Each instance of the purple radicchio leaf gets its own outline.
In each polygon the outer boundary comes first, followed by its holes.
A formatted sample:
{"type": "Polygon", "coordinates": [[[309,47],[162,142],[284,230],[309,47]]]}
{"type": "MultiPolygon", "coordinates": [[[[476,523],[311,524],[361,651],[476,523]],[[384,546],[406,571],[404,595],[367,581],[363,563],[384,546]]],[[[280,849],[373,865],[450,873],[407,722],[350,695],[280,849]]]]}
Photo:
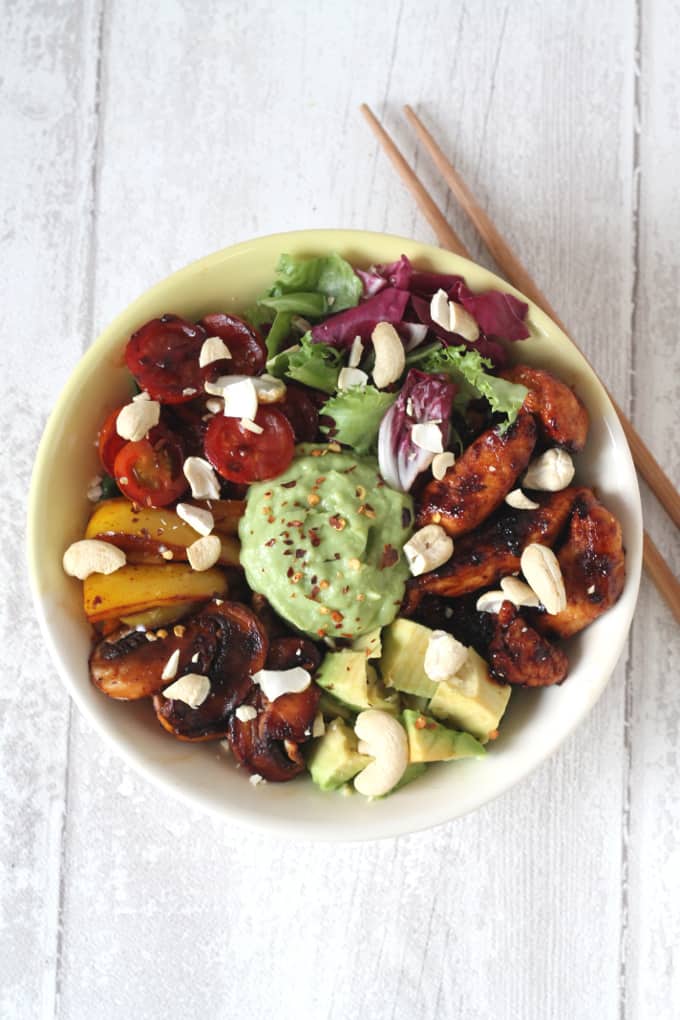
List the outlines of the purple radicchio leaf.
{"type": "Polygon", "coordinates": [[[348,309],[328,318],[324,322],[314,326],[312,330],[312,341],[321,342],[337,347],[349,348],[357,334],[363,340],[369,340],[374,329],[378,322],[387,322],[396,326],[403,318],[409,299],[409,292],[388,287],[355,307],[348,309]]]}
{"type": "Polygon", "coordinates": [[[386,413],[381,422],[378,439],[378,458],[381,475],[390,487],[398,491],[409,491],[419,474],[428,469],[435,454],[417,446],[412,440],[412,425],[436,421],[442,436],[442,448],[446,449],[449,436],[449,423],[456,387],[447,375],[424,373],[412,368],[408,374],[397,400],[386,413]]]}
{"type": "Polygon", "coordinates": [[[481,293],[461,295],[460,302],[476,321],[483,333],[490,337],[512,341],[525,339],[531,336],[524,320],[528,311],[528,305],[509,294],[491,290],[481,293]]]}

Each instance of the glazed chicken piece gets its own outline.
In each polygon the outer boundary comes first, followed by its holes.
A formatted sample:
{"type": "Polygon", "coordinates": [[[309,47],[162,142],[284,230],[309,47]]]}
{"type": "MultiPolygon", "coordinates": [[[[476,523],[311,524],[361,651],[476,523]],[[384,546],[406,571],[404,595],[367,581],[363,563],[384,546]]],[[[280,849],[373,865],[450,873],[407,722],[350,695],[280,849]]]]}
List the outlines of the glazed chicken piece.
{"type": "Polygon", "coordinates": [[[582,401],[567,385],[544,370],[525,365],[516,365],[500,373],[501,377],[515,383],[519,383],[527,387],[529,391],[523,406],[524,410],[534,415],[538,426],[540,438],[544,444],[561,446],[571,453],[580,452],[585,447],[589,422],[588,413],[582,401]]]}
{"type": "Polygon", "coordinates": [[[489,587],[505,576],[519,571],[521,553],[528,544],[536,542],[552,547],[556,542],[567,522],[571,509],[579,494],[590,490],[567,488],[557,493],[538,494],[537,499],[541,504],[537,510],[514,510],[506,512],[474,533],[463,537],[456,543],[452,559],[436,570],[408,580],[403,610],[407,616],[414,612],[425,594],[435,594],[451,598],[468,594],[489,587]]]}
{"type": "Polygon", "coordinates": [[[614,515],[601,504],[589,490],[582,490],[573,507],[566,540],[556,554],[563,575],[567,599],[567,609],[555,615],[531,613],[532,625],[547,637],[566,638],[581,631],[617,601],[623,589],[625,580],[625,559],[620,525],[614,515]]]}
{"type": "Polygon", "coordinates": [[[533,687],[540,687],[561,683],[566,677],[569,665],[567,656],[562,650],[554,646],[529,625],[509,601],[502,604],[499,614],[493,614],[493,636],[488,647],[488,659],[492,675],[502,682],[533,687]]]}
{"type": "Polygon", "coordinates": [[[422,527],[429,524],[439,524],[453,537],[466,534],[479,526],[503,501],[506,495],[515,487],[518,477],[528,466],[536,441],[536,427],[531,414],[521,412],[514,424],[502,435],[495,429],[487,429],[467,447],[442,480],[433,479],[424,488],[418,500],[417,526],[422,527]]]}

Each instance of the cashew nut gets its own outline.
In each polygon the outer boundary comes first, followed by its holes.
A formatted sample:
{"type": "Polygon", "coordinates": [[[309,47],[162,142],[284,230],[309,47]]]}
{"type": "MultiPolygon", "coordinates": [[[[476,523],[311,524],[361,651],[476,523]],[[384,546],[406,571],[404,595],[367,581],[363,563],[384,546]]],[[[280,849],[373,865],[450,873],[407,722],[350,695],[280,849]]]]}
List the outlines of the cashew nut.
{"type": "Polygon", "coordinates": [[[62,561],[65,572],[84,581],[92,573],[111,574],[126,564],[126,553],[110,543],[95,539],[84,539],[71,544],[65,552],[62,561]]]}
{"type": "Polygon", "coordinates": [[[375,355],[375,365],[373,369],[373,378],[377,388],[382,389],[398,379],[404,370],[405,366],[405,355],[403,343],[395,329],[389,322],[379,322],[375,327],[372,333],[372,338],[375,355]]]}
{"type": "Polygon", "coordinates": [[[142,440],[151,428],[157,425],[160,419],[160,402],[148,399],[134,400],[122,408],[116,419],[116,431],[121,438],[135,442],[142,440]]]}
{"type": "Polygon", "coordinates": [[[517,607],[525,606],[530,607],[536,607],[540,604],[538,597],[530,586],[516,577],[512,576],[507,576],[500,580],[501,588],[507,600],[511,602],[517,607]]]}
{"type": "Polygon", "coordinates": [[[366,373],[357,367],[344,367],[339,371],[337,386],[338,390],[345,390],[355,386],[365,387],[369,378],[366,373]]]}
{"type": "Polygon", "coordinates": [[[500,612],[501,607],[504,601],[510,601],[509,597],[501,590],[494,590],[483,593],[477,600],[476,605],[476,611],[479,612],[496,614],[500,612]]]}
{"type": "Polygon", "coordinates": [[[467,658],[468,650],[465,646],[446,631],[434,630],[430,636],[424,659],[423,669],[426,675],[434,682],[447,681],[454,677],[467,658]]]}
{"type": "Polygon", "coordinates": [[[185,503],[180,502],[176,506],[176,514],[183,520],[195,531],[202,536],[206,536],[210,534],[214,527],[214,518],[212,513],[208,510],[185,503]]]}
{"type": "Polygon", "coordinates": [[[515,509],[525,509],[530,510],[538,508],[540,504],[532,500],[523,492],[521,488],[517,488],[508,493],[505,499],[505,503],[515,509]]]}
{"type": "Polygon", "coordinates": [[[215,565],[219,559],[221,552],[221,542],[218,536],[214,535],[208,535],[197,540],[187,547],[187,555],[189,563],[193,570],[198,571],[204,571],[215,565]]]}
{"type": "Polygon", "coordinates": [[[359,366],[363,353],[363,344],[360,336],[358,334],[354,339],[351,346],[348,362],[349,368],[356,368],[359,366]]]}
{"type": "Polygon", "coordinates": [[[232,355],[221,337],[211,336],[204,341],[199,356],[199,366],[204,367],[215,362],[220,360],[231,359],[232,355]]]}
{"type": "Polygon", "coordinates": [[[474,342],[480,337],[480,329],[474,318],[458,303],[449,300],[446,291],[440,288],[433,296],[430,303],[430,316],[437,325],[449,332],[454,332],[470,342],[474,342]]]}
{"type": "Polygon", "coordinates": [[[181,701],[193,709],[200,707],[209,695],[211,686],[209,677],[199,674],[190,673],[182,676],[169,686],[163,690],[163,696],[168,699],[181,701]]]}
{"type": "Polygon", "coordinates": [[[531,543],[523,551],[520,562],[522,571],[528,583],[542,603],[549,615],[554,615],[566,609],[567,603],[564,581],[559,563],[555,555],[551,549],[538,543],[531,543]]]}
{"type": "Polygon", "coordinates": [[[272,670],[262,669],[253,674],[252,680],[260,686],[267,699],[271,702],[286,694],[300,693],[307,689],[311,682],[311,674],[302,667],[298,666],[283,670],[272,670]]]}
{"type": "Polygon", "coordinates": [[[403,548],[411,574],[417,576],[442,565],[452,556],[454,546],[453,541],[440,525],[432,524],[424,527],[415,532],[403,548]]]}
{"type": "Polygon", "coordinates": [[[530,463],[523,480],[523,484],[530,489],[545,491],[560,491],[568,486],[574,477],[575,469],[572,458],[565,450],[556,447],[548,450],[530,463]]]}
{"type": "Polygon", "coordinates": [[[455,462],[455,457],[453,453],[449,451],[445,451],[434,456],[431,467],[433,477],[437,480],[442,480],[445,476],[448,470],[455,462]]]}
{"type": "Polygon", "coordinates": [[[192,456],[184,460],[183,472],[191,487],[192,495],[194,499],[219,499],[220,495],[219,485],[212,467],[207,461],[200,457],[192,456]]]}
{"type": "Polygon", "coordinates": [[[414,445],[428,452],[438,454],[443,452],[443,448],[442,435],[439,423],[431,421],[412,425],[411,430],[411,439],[414,445]]]}
{"type": "Polygon", "coordinates": [[[375,709],[369,709],[360,713],[356,720],[354,729],[359,741],[358,747],[359,753],[370,755],[374,760],[357,775],[354,781],[355,789],[366,796],[377,797],[386,794],[399,782],[408,764],[408,742],[405,730],[395,718],[386,712],[375,709]]]}

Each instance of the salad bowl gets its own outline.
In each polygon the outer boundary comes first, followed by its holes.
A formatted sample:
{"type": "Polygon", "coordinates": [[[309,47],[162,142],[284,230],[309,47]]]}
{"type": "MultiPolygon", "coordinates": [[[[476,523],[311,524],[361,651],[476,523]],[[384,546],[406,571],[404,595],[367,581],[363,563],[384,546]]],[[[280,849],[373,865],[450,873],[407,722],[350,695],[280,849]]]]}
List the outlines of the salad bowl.
{"type": "Polygon", "coordinates": [[[269,236],[234,245],[191,264],[149,289],[127,307],[104,331],[74,369],[47,424],[34,466],[29,508],[28,557],[36,611],[55,666],[79,709],[137,772],[191,806],[233,823],[289,838],[340,841],[385,838],[438,825],[474,810],[509,789],[552,754],[586,715],[602,693],[623,648],[637,598],[642,552],[642,521],[637,478],[624,434],[608,397],[586,360],[548,317],[529,301],[528,324],[532,337],[510,347],[510,358],[549,370],[574,388],[589,410],[591,425],[587,449],[578,457],[577,481],[593,488],[620,521],[626,550],[626,583],[619,601],[583,632],[566,642],[571,668],[565,684],[538,690],[515,689],[497,741],[483,759],[467,759],[430,768],[425,776],[388,797],[371,801],[322,792],[304,777],[289,783],[251,785],[215,741],[191,746],[170,740],[143,703],[122,703],[104,697],[90,684],[88,662],[93,635],[82,610],[80,585],[62,571],[62,551],[81,536],[90,508],[86,496],[88,483],[98,470],[94,439],[103,418],[130,395],[130,377],[122,356],[127,338],[143,323],[170,311],[193,321],[216,309],[237,314],[249,307],[271,282],[280,253],[308,256],[337,252],[357,268],[394,261],[405,253],[419,268],[462,275],[472,291],[495,288],[526,298],[486,269],[446,251],[397,236],[349,230],[310,230],[269,236]]]}

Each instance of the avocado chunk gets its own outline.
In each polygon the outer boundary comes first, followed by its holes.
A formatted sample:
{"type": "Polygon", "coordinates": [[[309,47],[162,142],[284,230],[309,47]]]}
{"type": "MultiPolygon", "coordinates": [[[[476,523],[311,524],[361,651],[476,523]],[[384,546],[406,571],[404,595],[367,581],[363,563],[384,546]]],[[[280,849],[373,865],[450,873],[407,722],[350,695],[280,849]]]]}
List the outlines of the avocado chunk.
{"type": "Polygon", "coordinates": [[[376,628],[367,633],[358,637],[352,643],[352,650],[357,651],[363,651],[368,659],[380,658],[382,653],[381,638],[381,628],[376,628]]]}
{"type": "MultiPolygon", "coordinates": [[[[399,693],[386,691],[379,679],[375,668],[369,664],[364,651],[343,650],[326,654],[315,680],[332,698],[356,713],[369,708],[381,709],[396,715],[400,710],[399,693]]],[[[339,711],[340,716],[346,714],[339,711]]]]}
{"type": "Polygon", "coordinates": [[[357,749],[357,738],[352,729],[339,717],[329,723],[323,736],[313,741],[306,760],[307,767],[314,782],[323,790],[335,790],[350,780],[373,760],[370,756],[360,754],[357,749]]]}
{"type": "Polygon", "coordinates": [[[485,751],[482,745],[468,733],[453,731],[425,714],[406,709],[403,713],[403,719],[407,734],[409,746],[409,762],[414,763],[446,761],[462,758],[483,756],[485,751]]]}
{"type": "Polygon", "coordinates": [[[438,684],[429,704],[430,713],[446,723],[455,725],[485,743],[489,738],[489,734],[497,729],[507,706],[511,692],[511,685],[501,685],[491,679],[486,662],[473,649],[469,649],[467,658],[454,681],[443,681],[438,684]]]}
{"type": "Polygon", "coordinates": [[[424,661],[432,631],[430,628],[406,619],[398,618],[384,631],[381,670],[384,683],[400,691],[429,699],[433,696],[437,688],[437,683],[431,680],[424,671],[424,661]]]}
{"type": "Polygon", "coordinates": [[[427,769],[427,764],[423,762],[414,762],[408,764],[401,778],[392,790],[385,794],[380,799],[390,796],[422,775],[427,769]]]}

